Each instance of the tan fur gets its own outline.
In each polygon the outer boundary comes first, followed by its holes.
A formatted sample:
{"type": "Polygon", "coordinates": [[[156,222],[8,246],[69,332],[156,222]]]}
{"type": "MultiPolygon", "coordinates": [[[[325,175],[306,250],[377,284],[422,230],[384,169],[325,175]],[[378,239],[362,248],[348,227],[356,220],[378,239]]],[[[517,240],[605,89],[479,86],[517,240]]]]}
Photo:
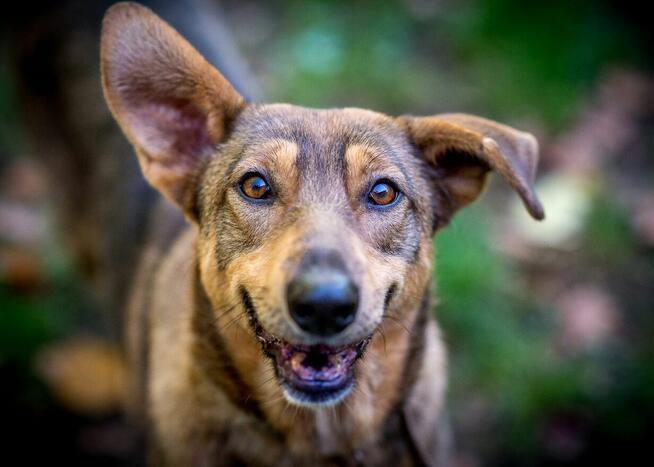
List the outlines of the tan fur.
{"type": "Polygon", "coordinates": [[[497,170],[518,193],[534,217],[542,218],[542,209],[532,187],[538,148],[532,136],[477,117],[458,115],[395,118],[362,109],[314,110],[283,104],[263,105],[245,104],[231,86],[185,40],[148,10],[135,4],[119,4],[108,11],[102,39],[103,86],[109,106],[134,146],[147,179],[184,212],[190,223],[172,241],[158,239],[158,227],[174,216],[163,207],[142,256],[128,314],[127,343],[131,371],[132,413],[147,421],[152,465],[259,465],[264,466],[345,465],[436,465],[443,462],[442,415],[446,360],[442,339],[430,311],[429,288],[433,259],[432,236],[460,208],[478,197],[489,169],[497,170]],[[355,387],[345,399],[330,406],[302,406],[285,397],[272,360],[264,352],[255,325],[282,342],[341,346],[368,341],[365,353],[354,365],[355,387]],[[359,286],[357,318],[339,334],[319,340],[303,331],[290,317],[285,290],[307,252],[319,248],[338,252],[351,279],[359,286]],[[271,202],[249,201],[237,186],[250,173],[263,174],[274,189],[271,202]],[[369,205],[366,193],[373,181],[392,180],[401,194],[394,205],[383,209],[369,205]]]}

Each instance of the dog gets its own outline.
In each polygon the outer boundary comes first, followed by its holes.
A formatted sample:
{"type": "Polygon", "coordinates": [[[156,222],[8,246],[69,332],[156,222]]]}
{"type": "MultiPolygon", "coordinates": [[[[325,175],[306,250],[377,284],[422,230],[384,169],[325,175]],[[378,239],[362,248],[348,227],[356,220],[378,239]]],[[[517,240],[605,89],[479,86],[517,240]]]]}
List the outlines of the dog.
{"type": "Polygon", "coordinates": [[[443,397],[446,384],[446,353],[437,323],[430,311],[430,282],[433,258],[433,236],[462,208],[478,198],[490,171],[497,171],[517,193],[531,216],[541,220],[545,214],[533,188],[539,148],[534,136],[477,116],[458,114],[395,117],[357,108],[319,110],[286,104],[249,103],[187,41],[149,9],[134,3],[119,3],[106,11],[101,38],[101,77],[106,102],[137,155],[144,176],[170,203],[161,206],[140,259],[127,313],[126,344],[130,370],[130,412],[146,423],[150,464],[175,466],[444,465],[443,397]],[[172,221],[180,210],[186,221],[183,227],[172,221]]]}

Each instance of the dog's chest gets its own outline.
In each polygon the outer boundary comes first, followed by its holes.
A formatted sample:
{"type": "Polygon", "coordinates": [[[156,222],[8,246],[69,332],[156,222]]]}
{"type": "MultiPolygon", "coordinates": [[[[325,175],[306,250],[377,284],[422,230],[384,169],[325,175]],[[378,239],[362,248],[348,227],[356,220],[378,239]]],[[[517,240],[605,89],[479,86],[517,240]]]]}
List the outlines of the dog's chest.
{"type": "Polygon", "coordinates": [[[276,449],[256,459],[252,459],[252,449],[234,451],[230,453],[222,451],[229,459],[229,465],[256,465],[262,467],[282,466],[287,467],[313,466],[318,467],[379,467],[391,465],[400,466],[408,466],[425,465],[408,432],[404,428],[405,423],[399,410],[390,415],[378,439],[369,444],[352,449],[344,449],[343,446],[347,444],[347,440],[339,439],[332,429],[327,438],[317,431],[312,451],[301,454],[292,452],[289,448],[287,440],[277,438],[276,440],[269,438],[265,440],[254,434],[248,445],[268,445],[272,440],[276,445],[276,449]],[[272,455],[273,451],[279,456],[272,455]]]}

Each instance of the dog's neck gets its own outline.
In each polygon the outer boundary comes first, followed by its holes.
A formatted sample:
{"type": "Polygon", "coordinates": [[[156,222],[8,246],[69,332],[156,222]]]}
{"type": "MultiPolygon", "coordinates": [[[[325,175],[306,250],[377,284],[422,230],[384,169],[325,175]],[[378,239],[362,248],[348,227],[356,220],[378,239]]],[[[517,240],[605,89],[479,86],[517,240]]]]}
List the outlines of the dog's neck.
{"type": "MultiPolygon", "coordinates": [[[[204,373],[227,397],[236,409],[268,427],[270,436],[283,441],[289,449],[301,455],[309,452],[327,457],[340,456],[355,456],[369,445],[400,436],[402,407],[417,377],[422,359],[426,322],[429,318],[429,291],[426,290],[420,303],[411,312],[403,311],[403,315],[411,317],[408,325],[389,319],[382,324],[382,331],[375,335],[365,356],[358,364],[357,383],[351,395],[337,406],[314,409],[291,406],[282,395],[275,378],[271,376],[270,363],[257,347],[256,359],[260,362],[254,371],[262,374],[245,374],[236,363],[234,352],[230,351],[230,337],[217,327],[211,303],[197,276],[194,288],[195,308],[192,325],[196,339],[193,350],[204,373]],[[253,381],[265,381],[259,385],[253,381]]],[[[260,344],[244,329],[232,325],[229,331],[237,334],[242,348],[260,344]]]]}

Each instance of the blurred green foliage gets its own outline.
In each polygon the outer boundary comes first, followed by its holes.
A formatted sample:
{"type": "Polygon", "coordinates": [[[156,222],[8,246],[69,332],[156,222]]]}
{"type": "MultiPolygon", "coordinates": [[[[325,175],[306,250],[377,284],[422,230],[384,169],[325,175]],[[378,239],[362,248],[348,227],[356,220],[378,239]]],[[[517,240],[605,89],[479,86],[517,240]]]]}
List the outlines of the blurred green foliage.
{"type": "Polygon", "coordinates": [[[64,338],[79,327],[81,318],[90,306],[88,294],[84,291],[85,285],[84,279],[79,275],[59,243],[54,239],[46,243],[38,254],[40,259],[41,274],[40,283],[26,290],[11,288],[8,284],[0,283],[0,304],[2,304],[2,326],[0,326],[0,364],[11,364],[30,373],[34,368],[34,359],[39,350],[49,343],[64,338]]]}
{"type": "Polygon", "coordinates": [[[261,45],[271,77],[273,98],[302,104],[320,106],[351,105],[375,108],[390,112],[434,112],[444,109],[482,108],[488,113],[500,117],[540,119],[550,127],[560,128],[573,117],[600,73],[608,67],[623,64],[647,65],[649,58],[643,48],[636,46],[643,36],[618,14],[618,6],[581,0],[524,2],[517,0],[414,2],[386,1],[288,1],[284,5],[275,40],[261,45]]]}
{"type": "Polygon", "coordinates": [[[495,1],[470,2],[445,21],[443,25],[451,40],[461,52],[461,61],[468,64],[467,72],[481,79],[474,81],[489,104],[503,114],[509,112],[529,115],[536,110],[550,125],[561,125],[575,115],[579,99],[584,97],[604,67],[627,63],[645,63],[647,59],[642,49],[634,46],[640,38],[635,30],[621,20],[616,9],[603,2],[592,2],[580,0],[523,2],[518,0],[493,0],[495,1]]]}

